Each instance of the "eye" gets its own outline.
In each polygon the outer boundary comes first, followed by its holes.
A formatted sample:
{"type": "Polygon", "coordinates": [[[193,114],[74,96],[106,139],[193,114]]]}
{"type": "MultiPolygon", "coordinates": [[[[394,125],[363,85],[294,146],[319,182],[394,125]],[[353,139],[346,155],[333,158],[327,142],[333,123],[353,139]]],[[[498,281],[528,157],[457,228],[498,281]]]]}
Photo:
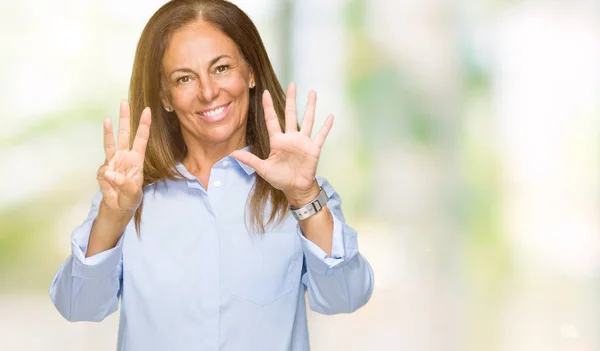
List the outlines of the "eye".
{"type": "Polygon", "coordinates": [[[181,77],[177,79],[177,83],[187,83],[191,81],[191,77],[189,76],[185,76],[181,77]]]}
{"type": "Polygon", "coordinates": [[[229,65],[221,65],[217,67],[216,66],[215,72],[219,74],[220,74],[224,73],[228,71],[230,67],[229,65]]]}

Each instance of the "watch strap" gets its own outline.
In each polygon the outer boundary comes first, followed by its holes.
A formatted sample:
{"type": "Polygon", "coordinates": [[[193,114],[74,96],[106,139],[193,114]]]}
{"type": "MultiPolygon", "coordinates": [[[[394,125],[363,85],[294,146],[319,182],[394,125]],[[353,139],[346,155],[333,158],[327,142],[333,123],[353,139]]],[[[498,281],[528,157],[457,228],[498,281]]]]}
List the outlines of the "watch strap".
{"type": "Polygon", "coordinates": [[[303,206],[299,207],[295,207],[291,206],[290,209],[293,215],[296,220],[302,220],[306,219],[320,211],[326,204],[328,202],[329,198],[324,190],[321,186],[319,195],[314,200],[307,204],[303,206]]]}

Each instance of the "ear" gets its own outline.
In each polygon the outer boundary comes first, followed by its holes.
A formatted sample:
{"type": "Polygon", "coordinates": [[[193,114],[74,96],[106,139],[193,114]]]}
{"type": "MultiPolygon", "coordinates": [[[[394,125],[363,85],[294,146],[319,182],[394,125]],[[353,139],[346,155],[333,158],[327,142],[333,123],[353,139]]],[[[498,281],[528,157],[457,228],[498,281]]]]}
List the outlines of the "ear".
{"type": "Polygon", "coordinates": [[[250,69],[249,78],[249,88],[252,89],[256,86],[256,83],[253,71],[251,70],[250,69]]]}
{"type": "Polygon", "coordinates": [[[172,112],[173,110],[173,108],[169,98],[168,99],[167,95],[161,87],[160,97],[161,103],[163,108],[168,112],[172,112]]]}

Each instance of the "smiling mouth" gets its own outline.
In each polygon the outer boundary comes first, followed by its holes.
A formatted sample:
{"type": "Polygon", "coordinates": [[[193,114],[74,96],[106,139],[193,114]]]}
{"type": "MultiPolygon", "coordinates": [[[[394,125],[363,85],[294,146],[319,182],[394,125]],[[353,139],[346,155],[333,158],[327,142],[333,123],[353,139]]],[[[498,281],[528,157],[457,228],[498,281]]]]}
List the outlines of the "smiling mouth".
{"type": "Polygon", "coordinates": [[[229,103],[216,108],[209,110],[203,111],[198,114],[202,114],[200,115],[208,117],[213,117],[218,115],[220,114],[228,107],[229,103]]]}

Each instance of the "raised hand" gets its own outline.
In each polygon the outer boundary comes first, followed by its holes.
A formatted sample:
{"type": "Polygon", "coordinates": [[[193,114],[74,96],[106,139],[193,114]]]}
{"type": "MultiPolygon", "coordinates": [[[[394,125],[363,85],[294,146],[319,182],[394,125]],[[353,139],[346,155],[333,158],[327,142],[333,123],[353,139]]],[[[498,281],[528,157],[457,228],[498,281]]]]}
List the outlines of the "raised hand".
{"type": "Polygon", "coordinates": [[[310,91],[301,129],[297,131],[296,96],[296,87],[294,83],[290,83],[287,90],[286,97],[285,117],[286,125],[285,132],[281,130],[270,93],[265,90],[262,100],[270,142],[270,155],[266,160],[262,160],[252,153],[238,149],[232,153],[233,157],[253,168],[257,173],[274,187],[283,191],[291,204],[302,203],[307,198],[309,202],[318,195],[318,186],[316,182],[316,171],[322,147],[333,123],[333,115],[329,115],[314,140],[311,139],[311,133],[313,128],[316,105],[316,92],[310,91]]]}
{"type": "Polygon", "coordinates": [[[104,122],[104,138],[105,162],[98,170],[97,177],[103,197],[103,204],[113,211],[125,211],[132,212],[136,210],[141,203],[142,195],[144,157],[149,136],[151,121],[151,110],[147,107],[143,110],[136,136],[131,150],[129,146],[130,132],[130,113],[128,102],[122,101],[120,107],[119,129],[116,146],[112,130],[111,120],[108,116],[104,122]]]}

